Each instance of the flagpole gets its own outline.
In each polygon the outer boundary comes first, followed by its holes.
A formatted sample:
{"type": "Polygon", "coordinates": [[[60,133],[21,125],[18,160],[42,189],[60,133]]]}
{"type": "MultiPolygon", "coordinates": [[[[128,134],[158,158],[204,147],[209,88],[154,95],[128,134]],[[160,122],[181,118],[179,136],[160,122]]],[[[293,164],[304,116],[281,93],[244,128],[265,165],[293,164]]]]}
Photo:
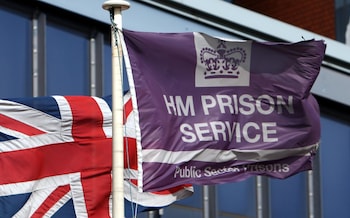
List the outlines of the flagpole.
{"type": "Polygon", "coordinates": [[[111,34],[112,60],[112,111],[113,119],[112,117],[113,126],[112,135],[113,139],[112,152],[112,218],[124,218],[124,179],[123,174],[124,170],[123,125],[123,96],[122,73],[122,50],[119,36],[115,27],[122,30],[122,18],[121,11],[129,8],[130,4],[123,0],[107,0],[102,4],[103,9],[110,11],[112,23],[111,34]]]}

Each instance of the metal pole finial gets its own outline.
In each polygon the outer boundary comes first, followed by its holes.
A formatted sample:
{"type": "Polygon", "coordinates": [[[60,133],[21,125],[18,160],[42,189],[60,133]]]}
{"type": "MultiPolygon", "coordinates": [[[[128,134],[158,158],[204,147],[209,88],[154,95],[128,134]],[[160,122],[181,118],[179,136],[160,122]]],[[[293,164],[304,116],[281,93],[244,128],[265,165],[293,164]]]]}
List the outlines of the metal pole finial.
{"type": "Polygon", "coordinates": [[[126,2],[128,1],[120,0],[108,0],[103,3],[102,8],[106,10],[109,10],[113,8],[120,8],[121,10],[125,10],[129,8],[130,7],[130,3],[126,2]]]}

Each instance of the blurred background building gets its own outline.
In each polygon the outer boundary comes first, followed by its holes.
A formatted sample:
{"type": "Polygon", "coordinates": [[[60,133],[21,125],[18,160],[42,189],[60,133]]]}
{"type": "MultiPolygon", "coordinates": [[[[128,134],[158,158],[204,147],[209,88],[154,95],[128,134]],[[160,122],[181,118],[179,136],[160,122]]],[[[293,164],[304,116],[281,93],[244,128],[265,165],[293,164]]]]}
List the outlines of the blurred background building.
{"type": "MultiPolygon", "coordinates": [[[[312,90],[320,105],[322,130],[321,146],[312,172],[305,172],[284,180],[280,180],[261,177],[254,177],[242,182],[211,186],[196,186],[194,196],[174,204],[164,209],[160,213],[142,214],[138,217],[153,217],[176,218],[180,217],[241,218],[320,218],[349,217],[350,175],[350,50],[349,42],[350,26],[350,0],[298,0],[290,1],[264,0],[260,1],[248,0],[223,1],[219,0],[128,0],[131,5],[129,10],[123,12],[123,27],[132,30],[166,32],[176,32],[199,31],[213,35],[238,39],[248,39],[264,41],[277,41],[294,42],[306,39],[324,39],[327,44],[326,56],[319,76],[312,90]]],[[[104,0],[26,0],[0,0],[0,63],[1,69],[0,98],[26,97],[50,95],[86,95],[103,96],[111,94],[111,67],[110,22],[109,14],[101,8],[104,0]]]]}

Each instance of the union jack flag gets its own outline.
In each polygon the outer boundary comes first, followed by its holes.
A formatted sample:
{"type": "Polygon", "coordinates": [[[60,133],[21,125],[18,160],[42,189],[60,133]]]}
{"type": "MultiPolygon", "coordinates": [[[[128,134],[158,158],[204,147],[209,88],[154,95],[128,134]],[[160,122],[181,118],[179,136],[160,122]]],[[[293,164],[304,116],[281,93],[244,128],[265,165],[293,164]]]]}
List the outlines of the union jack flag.
{"type": "Polygon", "coordinates": [[[107,103],[99,98],[83,96],[54,96],[25,99],[0,100],[0,208],[0,217],[110,217],[109,204],[111,185],[111,112],[107,103]]]}
{"type": "MultiPolygon", "coordinates": [[[[5,100],[0,100],[0,218],[13,217],[99,217],[111,217],[111,176],[112,114],[110,108],[111,102],[110,98],[101,99],[96,97],[80,96],[55,96],[51,97],[25,98],[5,100]]],[[[133,117],[130,108],[130,96],[126,95],[125,100],[125,155],[124,159],[125,171],[125,194],[126,217],[131,217],[134,213],[166,206],[177,200],[190,196],[193,192],[192,186],[188,185],[180,186],[160,192],[148,193],[139,193],[135,184],[131,183],[137,175],[136,144],[133,127],[133,117]],[[131,208],[135,204],[139,204],[138,211],[131,208]]]]}

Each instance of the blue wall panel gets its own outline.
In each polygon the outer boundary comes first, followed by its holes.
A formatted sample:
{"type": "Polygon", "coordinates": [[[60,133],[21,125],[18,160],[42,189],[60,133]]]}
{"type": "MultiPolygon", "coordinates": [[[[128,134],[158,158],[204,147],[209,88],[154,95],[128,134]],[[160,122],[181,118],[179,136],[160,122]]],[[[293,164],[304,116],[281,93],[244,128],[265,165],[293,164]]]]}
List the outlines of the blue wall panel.
{"type": "Polygon", "coordinates": [[[0,25],[1,29],[0,40],[0,66],[1,68],[0,73],[1,77],[0,82],[0,98],[21,97],[28,97],[32,95],[31,64],[32,59],[31,50],[31,21],[28,17],[13,13],[1,8],[0,9],[0,25]]]}
{"type": "Polygon", "coordinates": [[[255,181],[255,176],[248,179],[240,182],[232,183],[217,185],[218,199],[218,208],[220,211],[238,214],[243,215],[249,217],[255,217],[256,211],[256,204],[255,181]]]}
{"type": "Polygon", "coordinates": [[[270,201],[271,213],[271,217],[275,217],[277,218],[281,217],[286,218],[300,218],[307,217],[307,173],[303,172],[286,179],[282,180],[274,179],[270,179],[270,195],[271,203],[270,201]]]}
{"type": "Polygon", "coordinates": [[[90,95],[89,77],[90,79],[89,70],[89,41],[88,37],[83,35],[83,34],[67,28],[63,26],[59,26],[55,24],[48,23],[46,30],[47,30],[47,38],[46,36],[47,44],[46,49],[47,57],[47,95],[90,95]]]}
{"type": "Polygon", "coordinates": [[[320,148],[321,160],[321,184],[322,192],[322,206],[324,218],[339,217],[343,217],[345,218],[350,217],[349,212],[350,198],[349,200],[350,192],[350,138],[350,123],[343,123],[327,117],[322,117],[321,121],[322,127],[322,139],[320,148]]]}

